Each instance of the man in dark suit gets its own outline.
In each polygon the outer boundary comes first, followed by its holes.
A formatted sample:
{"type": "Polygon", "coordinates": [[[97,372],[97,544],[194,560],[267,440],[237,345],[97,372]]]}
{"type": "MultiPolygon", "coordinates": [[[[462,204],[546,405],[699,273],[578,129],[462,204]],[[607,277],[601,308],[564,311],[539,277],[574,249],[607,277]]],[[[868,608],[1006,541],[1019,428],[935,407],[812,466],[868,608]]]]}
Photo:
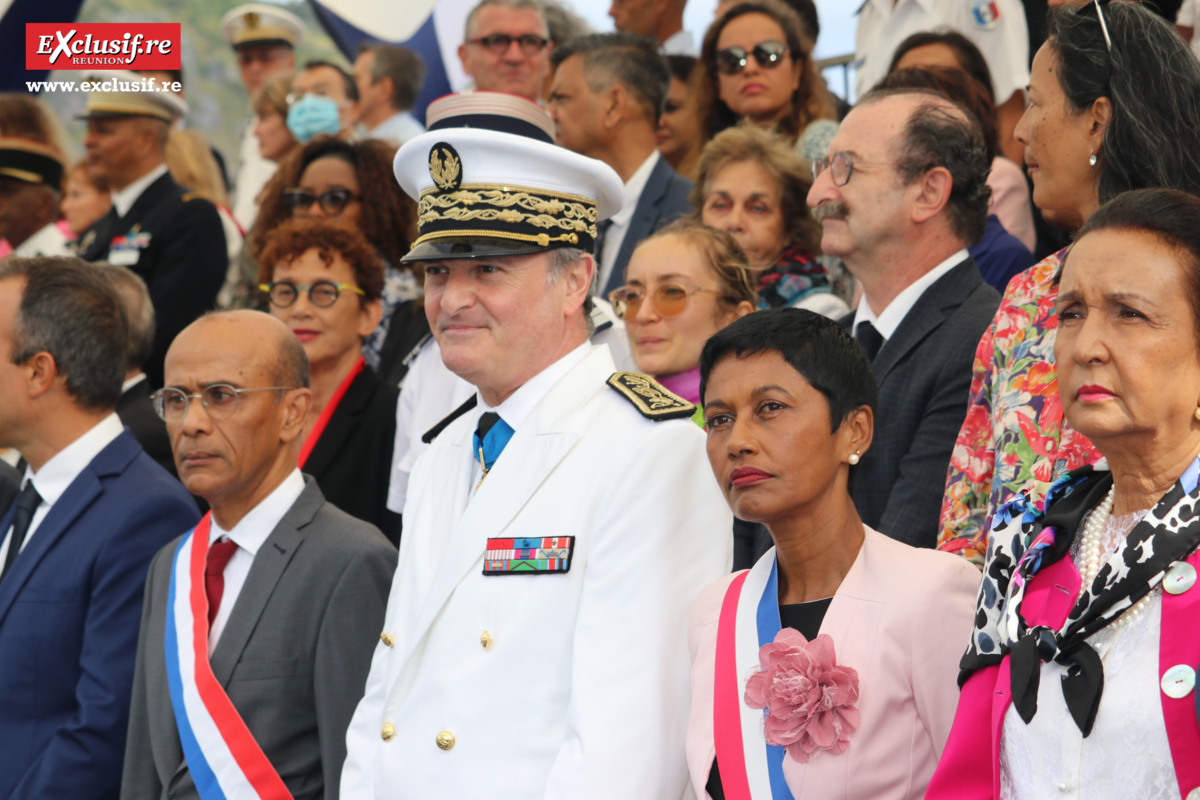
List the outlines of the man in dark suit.
{"type": "Polygon", "coordinates": [[[605,162],[615,170],[624,182],[625,196],[623,208],[609,220],[598,224],[597,263],[597,295],[603,297],[624,284],[624,271],[637,244],[670,221],[692,212],[688,198],[693,183],[675,173],[656,150],[655,133],[671,76],[654,40],[630,34],[618,33],[580,36],[555,49],[550,58],[556,69],[548,103],[557,127],[557,143],[573,151],[605,162]]]}
{"type": "Polygon", "coordinates": [[[847,115],[829,149],[829,155],[807,198],[823,228],[822,251],[842,258],[863,289],[856,311],[842,320],[868,352],[880,387],[873,444],[858,464],[852,495],[864,523],[911,545],[934,547],[946,473],[957,433],[965,417],[975,347],[999,304],[997,291],[984,283],[966,248],[978,240],[984,229],[990,192],[986,180],[989,164],[978,123],[962,109],[938,95],[920,91],[902,90],[870,93],[847,115]]]}
{"type": "Polygon", "coordinates": [[[196,785],[213,775],[227,797],[239,796],[244,763],[260,765],[259,783],[298,799],[337,798],[348,724],[363,690],[374,647],[378,643],[397,552],[376,529],[326,503],[317,485],[297,470],[298,438],[311,403],[307,361],[301,344],[282,322],[255,310],[209,314],[189,326],[174,342],[165,360],[167,387],[156,395],[156,407],[166,421],[184,486],[212,506],[194,532],[162,549],[154,560],[147,580],[121,795],[128,800],[165,797],[187,800],[204,796],[196,785]],[[169,600],[176,586],[195,586],[188,598],[201,609],[180,636],[178,606],[169,600]],[[231,707],[234,714],[201,716],[196,708],[231,707]],[[212,742],[216,738],[235,743],[236,758],[212,742]]]}
{"type": "Polygon", "coordinates": [[[122,392],[117,404],[116,411],[122,423],[128,427],[147,454],[171,474],[176,476],[176,469],[165,424],[155,411],[151,399],[151,390],[142,366],[149,357],[154,343],[155,321],[154,310],[145,282],[128,268],[97,261],[95,266],[102,270],[113,284],[121,301],[129,327],[126,368],[122,392]]]}
{"type": "Polygon", "coordinates": [[[15,447],[27,462],[22,493],[0,520],[0,798],[116,797],[126,736],[141,597],[148,563],[165,542],[197,523],[197,507],[181,486],[148,458],[114,413],[125,365],[126,325],[121,305],[109,281],[74,257],[10,259],[0,263],[0,447],[15,447]]]}
{"type": "MultiPolygon", "coordinates": [[[[171,92],[89,92],[86,112],[88,131],[84,141],[90,171],[112,187],[113,208],[80,237],[80,254],[86,261],[105,261],[134,270],[148,285],[158,322],[153,349],[144,367],[152,388],[162,384],[162,362],[169,344],[182,328],[213,306],[225,278],[228,261],[224,231],[216,208],[208,201],[191,194],[173,180],[165,165],[165,149],[171,123],[185,114],[188,106],[171,92]]],[[[109,73],[96,77],[118,88],[125,82],[146,80],[135,73],[109,73]]]]}

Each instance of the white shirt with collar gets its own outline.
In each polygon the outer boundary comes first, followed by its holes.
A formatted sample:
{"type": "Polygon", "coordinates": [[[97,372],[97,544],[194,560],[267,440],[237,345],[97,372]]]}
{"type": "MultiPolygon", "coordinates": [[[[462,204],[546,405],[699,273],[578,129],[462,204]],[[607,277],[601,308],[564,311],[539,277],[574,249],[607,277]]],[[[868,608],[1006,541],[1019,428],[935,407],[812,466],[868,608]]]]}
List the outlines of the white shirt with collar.
{"type": "Polygon", "coordinates": [[[994,86],[996,106],[1002,105],[1016,92],[1022,92],[1029,80],[1029,54],[1028,31],[1023,4],[1018,0],[865,0],[857,12],[856,55],[860,62],[856,77],[856,95],[860,97],[885,76],[896,48],[912,33],[945,27],[961,33],[979,48],[988,64],[994,86]]]}
{"type": "Polygon", "coordinates": [[[72,254],[67,244],[68,238],[59,228],[56,223],[52,222],[44,226],[14,249],[13,253],[18,256],[27,258],[41,256],[59,256],[72,254]]]}
{"type": "Polygon", "coordinates": [[[223,572],[224,586],[220,603],[209,634],[208,653],[211,657],[248,575],[257,552],[301,494],[306,486],[299,468],[295,468],[268,496],[252,509],[229,531],[224,531],[213,517],[210,521],[209,545],[222,538],[227,538],[237,544],[238,548],[228,562],[223,572]]]}
{"type": "MultiPolygon", "coordinates": [[[[484,413],[495,412],[515,432],[555,384],[574,367],[583,361],[592,350],[593,346],[590,340],[584,342],[526,382],[496,407],[488,406],[481,396],[473,412],[475,427],[484,413]]],[[[477,453],[473,453],[472,488],[477,486],[483,474],[477,453]]]]}
{"type": "Polygon", "coordinates": [[[662,53],[666,55],[685,55],[694,57],[698,56],[698,52],[695,47],[693,38],[691,33],[685,29],[681,29],[669,37],[662,43],[661,48],[662,53]]]}
{"type": "Polygon", "coordinates": [[[885,341],[890,339],[909,312],[929,287],[968,257],[968,252],[965,248],[956,252],[912,283],[901,292],[878,315],[872,310],[865,294],[861,297],[855,313],[855,337],[859,325],[869,321],[883,337],[885,341]]]}
{"type": "Polygon", "coordinates": [[[397,144],[401,144],[424,133],[426,128],[408,111],[400,111],[385,120],[377,126],[366,132],[363,138],[389,141],[397,144]]]}
{"type": "Polygon", "coordinates": [[[123,396],[128,390],[142,382],[148,379],[144,372],[139,372],[138,374],[124,381],[121,392],[123,396]]]}
{"type": "Polygon", "coordinates": [[[597,290],[602,291],[607,284],[642,193],[660,157],[656,148],[624,184],[624,202],[621,210],[610,218],[612,223],[605,234],[597,278],[597,290]]]}
{"type": "Polygon", "coordinates": [[[168,171],[167,166],[163,163],[156,167],[121,190],[112,192],[113,205],[119,217],[125,217],[133,205],[149,186],[168,171]]]}
{"type": "MultiPolygon", "coordinates": [[[[30,481],[42,499],[35,512],[21,547],[22,552],[35,534],[51,508],[62,496],[79,475],[94,459],[103,450],[124,431],[124,427],[115,412],[109,414],[85,433],[53,456],[36,473],[27,466],[22,485],[22,489],[30,481]]],[[[0,546],[0,566],[6,560],[11,541],[12,526],[10,525],[4,535],[4,539],[0,546]]]]}

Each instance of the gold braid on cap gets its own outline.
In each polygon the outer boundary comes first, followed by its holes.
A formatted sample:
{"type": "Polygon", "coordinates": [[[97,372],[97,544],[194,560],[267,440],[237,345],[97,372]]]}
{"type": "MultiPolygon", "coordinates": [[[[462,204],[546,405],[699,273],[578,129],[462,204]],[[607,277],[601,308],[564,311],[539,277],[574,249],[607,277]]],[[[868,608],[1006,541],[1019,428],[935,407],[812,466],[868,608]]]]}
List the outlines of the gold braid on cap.
{"type": "Polygon", "coordinates": [[[597,209],[595,200],[583,196],[526,187],[482,184],[463,184],[447,192],[433,187],[421,192],[418,210],[419,236],[413,246],[433,239],[473,237],[508,239],[535,242],[544,247],[553,242],[566,243],[591,252],[596,236],[597,209]]]}

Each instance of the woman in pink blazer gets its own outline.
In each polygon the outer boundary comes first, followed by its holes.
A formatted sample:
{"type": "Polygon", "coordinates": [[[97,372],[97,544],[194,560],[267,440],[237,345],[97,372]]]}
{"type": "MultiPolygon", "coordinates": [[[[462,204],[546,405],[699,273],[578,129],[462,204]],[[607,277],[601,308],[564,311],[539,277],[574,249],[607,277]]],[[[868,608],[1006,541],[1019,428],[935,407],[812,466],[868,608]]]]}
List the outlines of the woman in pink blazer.
{"type": "Polygon", "coordinates": [[[1096,211],[1080,231],[1060,270],[1055,348],[1058,391],[1067,421],[1094,444],[1106,460],[1073,472],[1053,485],[1041,504],[1022,495],[997,511],[992,523],[974,630],[962,663],[963,690],[952,733],[927,797],[942,800],[1023,799],[1048,796],[1094,800],[1195,800],[1200,797],[1200,725],[1197,720],[1196,670],[1200,663],[1200,553],[1200,334],[1200,198],[1166,188],[1123,193],[1096,211]]]}
{"type": "Polygon", "coordinates": [[[922,798],[949,731],[958,695],[955,679],[962,638],[970,629],[979,573],[967,561],[938,552],[913,548],[863,526],[847,488],[852,469],[871,442],[877,388],[866,354],[839,324],[806,310],[784,308],[748,314],[708,340],[700,360],[709,458],[717,479],[737,517],[767,525],[775,544],[752,569],[731,575],[707,587],[694,605],[689,632],[693,696],[686,752],[693,786],[701,800],[782,800],[786,798],[895,800],[922,798]]]}

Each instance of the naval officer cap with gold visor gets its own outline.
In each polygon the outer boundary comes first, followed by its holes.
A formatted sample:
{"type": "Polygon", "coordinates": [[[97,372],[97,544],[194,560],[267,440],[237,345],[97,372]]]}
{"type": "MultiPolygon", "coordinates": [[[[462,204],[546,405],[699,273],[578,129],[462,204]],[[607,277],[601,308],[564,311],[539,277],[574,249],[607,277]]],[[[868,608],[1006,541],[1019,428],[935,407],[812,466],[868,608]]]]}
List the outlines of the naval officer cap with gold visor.
{"type": "Polygon", "coordinates": [[[428,132],[405,142],[394,158],[394,174],[402,189],[418,203],[418,236],[404,262],[527,255],[565,246],[594,253],[598,223],[618,212],[623,202],[623,183],[615,171],[604,162],[575,153],[553,144],[553,123],[548,113],[534,102],[515,95],[477,90],[447,96],[432,103],[427,112],[428,132]]]}

